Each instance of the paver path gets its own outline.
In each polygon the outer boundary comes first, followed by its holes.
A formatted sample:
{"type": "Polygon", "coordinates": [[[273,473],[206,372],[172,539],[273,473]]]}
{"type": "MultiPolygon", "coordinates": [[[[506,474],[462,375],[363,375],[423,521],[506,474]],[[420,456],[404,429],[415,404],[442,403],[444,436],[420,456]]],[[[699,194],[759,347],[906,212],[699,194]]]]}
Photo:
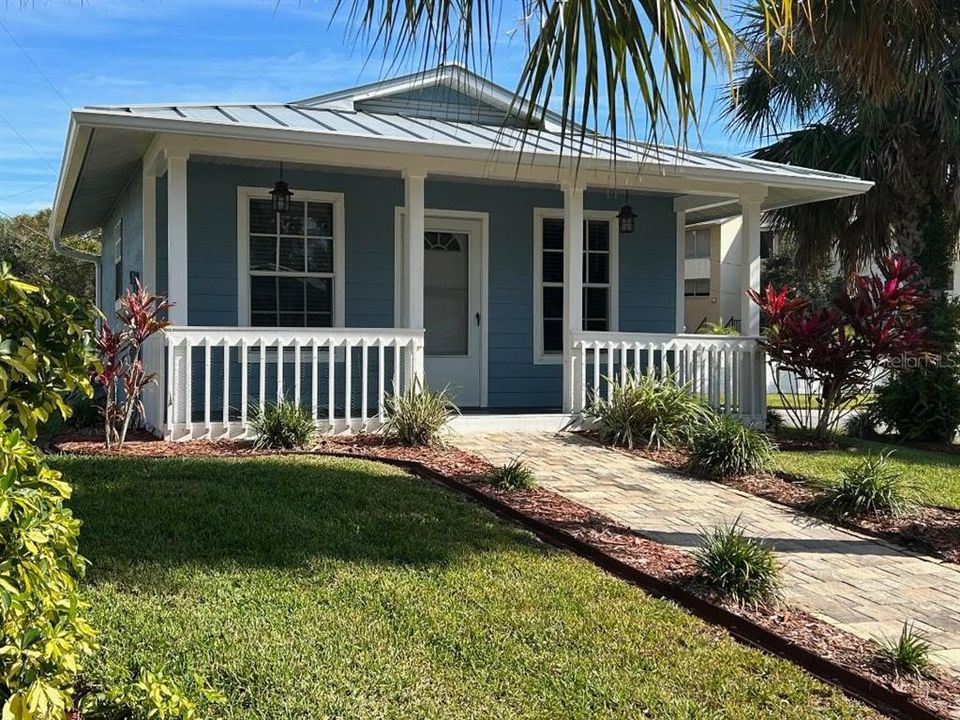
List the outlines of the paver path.
{"type": "Polygon", "coordinates": [[[927,634],[939,662],[960,670],[960,568],[911,553],[883,541],[828,525],[812,524],[808,517],[771,502],[719,484],[684,477],[650,461],[607,448],[570,434],[524,433],[458,434],[452,443],[499,465],[521,454],[534,471],[541,485],[621,522],[648,537],[685,551],[696,546],[701,529],[739,518],[748,533],[772,543],[784,564],[786,600],[841,628],[868,639],[883,639],[898,636],[905,619],[927,634]]]}

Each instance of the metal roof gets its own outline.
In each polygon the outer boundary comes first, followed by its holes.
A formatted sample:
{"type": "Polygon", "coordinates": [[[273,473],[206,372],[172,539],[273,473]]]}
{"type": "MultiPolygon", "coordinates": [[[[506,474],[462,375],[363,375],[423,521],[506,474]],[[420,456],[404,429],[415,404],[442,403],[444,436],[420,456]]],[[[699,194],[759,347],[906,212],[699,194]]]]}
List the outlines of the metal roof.
{"type": "Polygon", "coordinates": [[[172,122],[187,130],[192,126],[220,126],[233,129],[272,130],[300,133],[318,138],[338,136],[447,146],[453,150],[466,149],[554,156],[576,156],[613,162],[749,175],[751,180],[775,179],[777,183],[793,180],[817,180],[851,185],[850,190],[862,193],[870,184],[849,176],[746,158],[647,144],[618,139],[616,146],[610,138],[597,134],[563,136],[560,132],[534,129],[525,132],[517,128],[342,109],[310,107],[292,104],[144,105],[88,107],[74,114],[95,123],[98,117],[149,121],[154,120],[172,122]]]}

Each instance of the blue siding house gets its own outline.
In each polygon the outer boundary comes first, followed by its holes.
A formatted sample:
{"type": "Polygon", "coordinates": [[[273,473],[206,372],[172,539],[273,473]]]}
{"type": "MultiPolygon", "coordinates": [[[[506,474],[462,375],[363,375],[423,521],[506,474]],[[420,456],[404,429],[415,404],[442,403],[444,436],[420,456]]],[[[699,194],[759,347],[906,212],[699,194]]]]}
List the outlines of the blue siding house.
{"type": "Polygon", "coordinates": [[[433,70],[287,103],[86,107],[72,113],[50,230],[55,247],[61,235],[102,227],[102,254],[82,257],[98,265],[98,304],[109,318],[121,293],[137,281],[171,299],[171,327],[151,348],[148,362],[160,381],[147,399],[147,426],[171,439],[242,435],[254,408],[287,397],[310,407],[317,422],[332,431],[374,429],[383,419],[383,397],[406,388],[446,388],[465,412],[459,427],[560,426],[623,372],[675,373],[718,408],[758,422],[765,416],[763,358],[756,344],[760,316],[745,298],[741,306],[742,337],[715,338],[684,333],[684,229],[688,215],[699,220],[741,214],[743,226],[737,247],[743,290],[759,285],[760,217],[764,210],[866,192],[870,185],[858,179],[764,162],[611,140],[591,131],[566,137],[555,114],[535,107],[531,124],[511,93],[456,65],[443,65],[433,70]]]}

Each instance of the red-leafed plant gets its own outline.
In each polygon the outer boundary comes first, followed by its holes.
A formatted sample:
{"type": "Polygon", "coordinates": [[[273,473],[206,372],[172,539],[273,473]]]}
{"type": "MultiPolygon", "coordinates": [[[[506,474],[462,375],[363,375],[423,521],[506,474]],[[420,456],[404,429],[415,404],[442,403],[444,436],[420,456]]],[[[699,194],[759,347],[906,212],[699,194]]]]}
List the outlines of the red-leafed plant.
{"type": "Polygon", "coordinates": [[[892,365],[904,359],[927,355],[930,348],[927,328],[923,326],[920,310],[929,301],[921,286],[919,266],[901,257],[892,257],[880,261],[878,274],[855,276],[831,306],[815,310],[807,299],[795,297],[789,285],[778,291],[770,284],[762,294],[751,290],[748,294],[759,306],[768,326],[763,341],[786,412],[801,429],[814,432],[820,438],[826,437],[872,385],[892,365]],[[798,392],[796,387],[787,392],[780,386],[778,369],[791,372],[812,391],[814,398],[798,392]]]}
{"type": "Polygon", "coordinates": [[[164,298],[146,291],[138,281],[134,290],[127,289],[121,298],[117,318],[119,322],[117,329],[112,329],[107,323],[103,324],[95,339],[102,366],[95,376],[96,381],[104,388],[105,396],[102,412],[104,421],[106,446],[110,448],[122,446],[134,417],[143,414],[142,392],[155,378],[155,374],[146,372],[142,358],[143,347],[149,338],[166,327],[170,323],[162,316],[172,305],[164,298]]]}

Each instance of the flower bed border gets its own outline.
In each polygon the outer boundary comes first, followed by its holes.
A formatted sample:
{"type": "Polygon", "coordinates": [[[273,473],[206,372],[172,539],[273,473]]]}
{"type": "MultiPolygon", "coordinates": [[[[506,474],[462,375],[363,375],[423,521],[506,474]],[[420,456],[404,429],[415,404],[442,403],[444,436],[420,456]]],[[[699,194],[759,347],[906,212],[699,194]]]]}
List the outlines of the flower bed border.
{"type": "MultiPolygon", "coordinates": [[[[748,618],[696,594],[680,584],[658,577],[619,559],[602,548],[517,508],[497,496],[510,497],[502,493],[492,494],[468,482],[430,467],[428,459],[411,459],[376,452],[375,446],[345,446],[351,450],[337,450],[333,444],[306,451],[247,451],[222,457],[264,457],[290,455],[307,455],[379,462],[402,469],[420,478],[447,488],[475,502],[499,517],[521,526],[549,545],[571,552],[616,577],[639,588],[650,596],[670,600],[700,619],[727,632],[737,641],[793,663],[820,680],[837,688],[846,695],[891,717],[906,720],[952,720],[956,716],[939,712],[917,702],[909,693],[881,684],[867,675],[820,655],[748,618]]],[[[158,454],[134,455],[129,457],[158,458],[179,456],[158,454]]],[[[218,457],[216,444],[212,443],[206,457],[218,457]]],[[[48,448],[54,452],[63,452],[54,438],[48,448]]],[[[643,538],[633,530],[626,528],[634,536],[643,538]]]]}

